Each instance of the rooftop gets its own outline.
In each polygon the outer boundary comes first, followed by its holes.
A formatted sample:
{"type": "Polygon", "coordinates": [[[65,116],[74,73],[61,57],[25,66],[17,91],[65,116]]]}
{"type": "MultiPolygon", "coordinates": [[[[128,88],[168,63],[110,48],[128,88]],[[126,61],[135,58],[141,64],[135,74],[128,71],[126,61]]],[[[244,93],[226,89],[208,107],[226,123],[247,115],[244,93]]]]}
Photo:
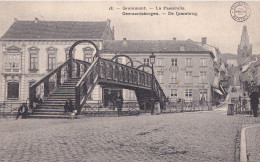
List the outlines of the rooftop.
{"type": "Polygon", "coordinates": [[[93,22],[71,21],[43,21],[36,18],[35,21],[22,21],[15,19],[14,23],[10,26],[6,33],[0,38],[3,40],[31,40],[37,39],[35,40],[56,39],[102,39],[104,33],[108,25],[107,26],[107,21],[93,22]]]}
{"type": "Polygon", "coordinates": [[[197,43],[190,40],[183,41],[169,40],[128,40],[125,39],[121,40],[115,40],[109,41],[111,40],[105,40],[104,43],[103,47],[103,52],[124,53],[208,53],[212,55],[214,57],[212,52],[202,46],[197,44],[197,43]]]}

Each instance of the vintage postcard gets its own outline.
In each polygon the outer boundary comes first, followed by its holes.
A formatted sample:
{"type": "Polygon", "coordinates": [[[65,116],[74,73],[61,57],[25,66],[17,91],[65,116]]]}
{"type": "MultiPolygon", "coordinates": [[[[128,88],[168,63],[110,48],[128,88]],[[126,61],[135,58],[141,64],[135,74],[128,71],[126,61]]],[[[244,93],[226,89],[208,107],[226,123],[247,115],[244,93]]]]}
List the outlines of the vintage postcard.
{"type": "Polygon", "coordinates": [[[0,158],[4,161],[199,161],[260,161],[260,124],[259,109],[260,83],[260,2],[254,1],[92,1],[0,1],[0,147],[0,158]]]}

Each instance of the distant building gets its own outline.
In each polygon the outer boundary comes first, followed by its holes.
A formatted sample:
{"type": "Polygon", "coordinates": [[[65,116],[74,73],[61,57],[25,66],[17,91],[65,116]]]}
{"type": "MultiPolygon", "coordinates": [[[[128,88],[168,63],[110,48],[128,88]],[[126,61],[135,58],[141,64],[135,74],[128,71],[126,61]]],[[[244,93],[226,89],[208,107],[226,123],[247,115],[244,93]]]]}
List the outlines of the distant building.
{"type": "MultiPolygon", "coordinates": [[[[204,47],[201,43],[199,44],[191,40],[181,41],[175,39],[171,40],[128,40],[125,38],[121,40],[104,41],[104,48],[102,51],[102,57],[107,58],[112,58],[113,56],[122,54],[130,57],[135,63],[136,68],[141,63],[151,66],[149,57],[153,52],[156,56],[156,62],[154,67],[155,75],[166,95],[172,100],[176,100],[180,98],[186,101],[197,101],[204,99],[207,101],[212,102],[212,89],[215,76],[214,75],[214,61],[215,57],[212,51],[204,47]]],[[[131,99],[131,91],[124,89],[125,99],[131,99]]],[[[129,60],[123,57],[119,61],[126,64],[129,60]]],[[[149,68],[145,69],[149,71],[149,68]]]]}
{"type": "Polygon", "coordinates": [[[249,38],[247,30],[247,26],[243,26],[243,29],[241,37],[240,44],[239,43],[237,51],[238,57],[238,64],[240,67],[246,63],[248,63],[250,60],[251,55],[252,57],[252,46],[249,41],[249,38]]]}

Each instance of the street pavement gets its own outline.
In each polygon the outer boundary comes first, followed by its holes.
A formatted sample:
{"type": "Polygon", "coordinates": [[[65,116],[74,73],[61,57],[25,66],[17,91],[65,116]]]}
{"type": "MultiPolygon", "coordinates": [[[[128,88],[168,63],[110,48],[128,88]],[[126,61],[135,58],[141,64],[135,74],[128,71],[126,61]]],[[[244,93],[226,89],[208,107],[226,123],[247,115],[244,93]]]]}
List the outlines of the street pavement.
{"type": "Polygon", "coordinates": [[[150,114],[142,114],[138,116],[110,117],[89,118],[77,119],[21,119],[17,120],[11,119],[0,119],[0,159],[3,161],[97,161],[212,161],[237,161],[239,156],[239,139],[243,116],[239,115],[226,116],[226,109],[227,105],[213,111],[164,114],[151,116],[150,114]]]}
{"type": "Polygon", "coordinates": [[[248,159],[249,162],[260,162],[260,125],[260,118],[258,114],[258,117],[253,117],[249,115],[245,115],[243,118],[243,121],[242,128],[246,128],[245,134],[246,142],[246,151],[248,159]]]}

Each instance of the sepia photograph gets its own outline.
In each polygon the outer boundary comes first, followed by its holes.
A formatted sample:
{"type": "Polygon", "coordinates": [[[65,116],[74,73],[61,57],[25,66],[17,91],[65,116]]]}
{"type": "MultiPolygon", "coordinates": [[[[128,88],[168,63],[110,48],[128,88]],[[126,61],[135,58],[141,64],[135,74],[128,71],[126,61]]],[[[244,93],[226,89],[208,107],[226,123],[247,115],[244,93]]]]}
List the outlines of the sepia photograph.
{"type": "Polygon", "coordinates": [[[202,162],[260,162],[260,29],[260,1],[102,1],[0,1],[0,161],[21,162],[28,161],[32,162],[101,161],[130,161],[202,162]]]}

